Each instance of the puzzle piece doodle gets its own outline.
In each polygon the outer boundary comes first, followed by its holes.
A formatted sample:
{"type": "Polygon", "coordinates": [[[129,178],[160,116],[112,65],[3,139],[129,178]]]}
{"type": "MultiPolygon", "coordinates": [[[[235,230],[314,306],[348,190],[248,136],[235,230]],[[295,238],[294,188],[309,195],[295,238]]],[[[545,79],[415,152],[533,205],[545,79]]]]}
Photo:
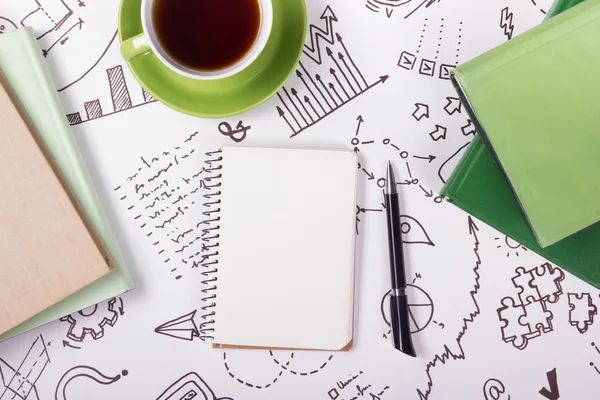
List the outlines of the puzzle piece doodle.
{"type": "Polygon", "coordinates": [[[546,263],[530,270],[530,271],[534,277],[531,285],[536,288],[542,301],[547,301],[555,304],[563,293],[561,283],[564,280],[565,276],[564,272],[560,269],[555,267],[548,263],[546,263]]]}
{"type": "Polygon", "coordinates": [[[543,302],[535,302],[524,305],[525,314],[518,319],[520,325],[528,326],[531,333],[529,338],[537,337],[543,333],[547,333],[553,331],[552,321],[553,317],[552,312],[547,309],[546,303],[542,301],[543,302]]]}
{"type": "Polygon", "coordinates": [[[568,293],[568,301],[570,309],[569,314],[569,321],[571,326],[575,326],[579,332],[583,335],[594,322],[594,317],[598,312],[597,308],[593,303],[591,295],[588,293],[568,293]]]}
{"type": "Polygon", "coordinates": [[[497,311],[499,318],[502,323],[501,332],[502,330],[502,338],[504,342],[509,343],[511,342],[516,348],[522,350],[528,345],[528,337],[531,333],[528,325],[524,326],[519,323],[520,318],[525,315],[525,310],[524,306],[515,303],[514,299],[510,297],[506,297],[501,300],[502,308],[501,306],[497,311]]]}
{"type": "Polygon", "coordinates": [[[518,292],[519,299],[521,304],[528,304],[537,301],[541,301],[541,296],[537,288],[531,284],[534,280],[534,276],[531,270],[526,270],[522,267],[518,267],[516,270],[516,275],[512,279],[513,284],[518,292]]]}

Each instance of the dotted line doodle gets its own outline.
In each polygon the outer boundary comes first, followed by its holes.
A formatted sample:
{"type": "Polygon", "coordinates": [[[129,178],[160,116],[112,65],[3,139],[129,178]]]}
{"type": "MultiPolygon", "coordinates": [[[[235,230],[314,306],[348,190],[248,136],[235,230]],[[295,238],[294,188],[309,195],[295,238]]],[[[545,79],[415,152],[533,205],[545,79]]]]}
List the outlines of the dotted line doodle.
{"type": "MultiPolygon", "coordinates": [[[[232,372],[227,362],[227,354],[225,351],[223,354],[224,365],[228,373],[231,378],[248,387],[258,389],[266,389],[270,387],[277,382],[284,372],[283,368],[271,382],[264,385],[257,385],[243,380],[237,377],[232,372]]],[[[291,360],[284,365],[287,367],[291,360]]]]}
{"type": "Polygon", "coordinates": [[[275,356],[271,350],[268,351],[273,360],[276,364],[281,366],[282,369],[287,371],[294,375],[306,376],[317,373],[321,370],[325,368],[332,359],[334,355],[330,355],[326,361],[320,366],[316,369],[308,372],[299,372],[288,367],[290,363],[294,357],[293,351],[290,356],[290,360],[289,360],[284,364],[279,361],[275,356]]]}

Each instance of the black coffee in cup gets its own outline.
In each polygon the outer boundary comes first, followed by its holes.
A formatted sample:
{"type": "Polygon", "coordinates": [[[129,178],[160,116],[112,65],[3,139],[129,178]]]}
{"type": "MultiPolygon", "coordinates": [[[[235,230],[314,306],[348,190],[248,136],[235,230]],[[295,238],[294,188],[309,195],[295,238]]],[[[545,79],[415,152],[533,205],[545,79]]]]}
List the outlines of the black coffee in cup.
{"type": "Polygon", "coordinates": [[[261,21],[261,12],[259,0],[155,0],[152,12],[153,24],[158,41],[163,49],[174,61],[183,66],[196,71],[216,71],[228,68],[242,59],[252,47],[259,33],[261,21]]]}

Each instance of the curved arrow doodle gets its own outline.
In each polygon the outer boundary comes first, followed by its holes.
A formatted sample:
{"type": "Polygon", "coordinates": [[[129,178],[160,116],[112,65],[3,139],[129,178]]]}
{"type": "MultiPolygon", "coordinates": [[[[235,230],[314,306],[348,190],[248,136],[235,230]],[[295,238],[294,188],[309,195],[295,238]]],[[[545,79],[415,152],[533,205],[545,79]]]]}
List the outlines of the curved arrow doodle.
{"type": "Polygon", "coordinates": [[[55,393],[55,400],[67,400],[66,391],[69,384],[75,379],[83,377],[88,378],[102,385],[109,385],[115,383],[123,377],[128,375],[128,371],[124,370],[119,374],[113,377],[107,376],[103,374],[93,367],[79,365],[70,369],[60,378],[55,393]]]}

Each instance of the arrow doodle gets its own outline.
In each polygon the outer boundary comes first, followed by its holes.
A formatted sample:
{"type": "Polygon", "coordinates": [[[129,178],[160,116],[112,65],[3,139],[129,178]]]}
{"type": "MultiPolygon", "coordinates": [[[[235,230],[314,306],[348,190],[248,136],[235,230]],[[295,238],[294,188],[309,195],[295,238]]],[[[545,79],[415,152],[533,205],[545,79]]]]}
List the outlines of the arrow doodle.
{"type": "Polygon", "coordinates": [[[549,385],[550,389],[549,391],[545,386],[538,392],[547,399],[550,400],[557,400],[560,398],[558,385],[557,381],[556,368],[546,373],[549,385]]]}
{"type": "Polygon", "coordinates": [[[355,131],[355,136],[358,136],[361,126],[364,121],[364,120],[361,114],[357,118],[358,123],[357,124],[356,133],[355,131]]]}
{"type": "Polygon", "coordinates": [[[420,189],[424,192],[426,197],[431,198],[429,197],[433,197],[433,191],[431,190],[427,191],[422,185],[419,185],[420,189]]]}
{"type": "Polygon", "coordinates": [[[363,166],[362,171],[367,175],[368,179],[369,180],[374,180],[375,176],[373,175],[375,174],[368,172],[363,166]]]}
{"type": "Polygon", "coordinates": [[[218,128],[221,134],[228,137],[235,142],[238,143],[242,142],[247,136],[247,132],[251,127],[250,125],[244,126],[243,122],[239,121],[235,129],[234,130],[229,123],[225,122],[221,122],[218,126],[218,128]]]}
{"type": "Polygon", "coordinates": [[[283,119],[293,132],[290,137],[294,137],[303,131],[309,128],[341,107],[374,87],[387,81],[390,75],[381,75],[378,80],[373,83],[369,84],[352,58],[342,37],[339,33],[333,32],[333,21],[339,21],[328,5],[320,17],[326,21],[324,26],[309,25],[309,39],[305,45],[303,58],[300,62],[295,74],[298,85],[293,88],[284,86],[278,93],[279,100],[282,104],[276,107],[277,114],[283,119]],[[310,68],[305,67],[307,60],[304,55],[318,65],[312,65],[317,70],[309,72],[310,68]],[[325,55],[321,55],[321,44],[323,44],[325,55]]]}
{"type": "Polygon", "coordinates": [[[60,37],[47,49],[42,50],[43,57],[47,57],[50,51],[60,42],[62,46],[68,39],[68,37],[66,37],[73,29],[78,28],[81,30],[83,26],[84,22],[80,17],[77,22],[60,37]]]}
{"type": "Polygon", "coordinates": [[[476,129],[472,121],[469,118],[467,125],[461,127],[462,132],[464,136],[473,135],[477,134],[476,133],[476,129]]]}
{"type": "Polygon", "coordinates": [[[429,160],[428,162],[430,163],[437,158],[435,157],[437,156],[431,155],[425,157],[413,155],[413,158],[420,159],[429,160]]]}
{"type": "Polygon", "coordinates": [[[64,340],[62,341],[63,347],[68,347],[76,349],[81,349],[81,347],[76,347],[78,346],[71,345],[69,341],[64,340]]]}
{"type": "Polygon", "coordinates": [[[319,37],[332,45],[334,44],[333,21],[339,21],[329,6],[327,6],[320,18],[326,20],[326,31],[316,26],[311,24],[309,29],[310,39],[310,46],[305,43],[303,52],[306,55],[319,65],[322,63],[319,37]]]}
{"type": "Polygon", "coordinates": [[[429,118],[429,107],[427,104],[419,103],[415,103],[416,110],[411,115],[418,121],[419,121],[423,118],[429,118]]]}
{"type": "MultiPolygon", "coordinates": [[[[364,77],[361,72],[356,65],[353,59],[349,53],[344,43],[342,36],[338,33],[335,34],[336,38],[342,47],[347,57],[356,71],[359,75],[364,85],[364,88],[367,88],[368,86],[366,79],[364,77]]],[[[362,90],[364,89],[359,86],[360,89],[362,90]]]]}
{"type": "Polygon", "coordinates": [[[452,115],[456,113],[456,112],[460,113],[462,109],[462,104],[459,98],[452,97],[448,97],[446,98],[448,102],[444,108],[444,110],[449,114],[447,115],[452,115]]]}
{"type": "Polygon", "coordinates": [[[446,139],[446,136],[447,128],[437,124],[435,125],[436,129],[435,130],[429,133],[429,135],[434,141],[438,141],[441,139],[446,139]]]}

